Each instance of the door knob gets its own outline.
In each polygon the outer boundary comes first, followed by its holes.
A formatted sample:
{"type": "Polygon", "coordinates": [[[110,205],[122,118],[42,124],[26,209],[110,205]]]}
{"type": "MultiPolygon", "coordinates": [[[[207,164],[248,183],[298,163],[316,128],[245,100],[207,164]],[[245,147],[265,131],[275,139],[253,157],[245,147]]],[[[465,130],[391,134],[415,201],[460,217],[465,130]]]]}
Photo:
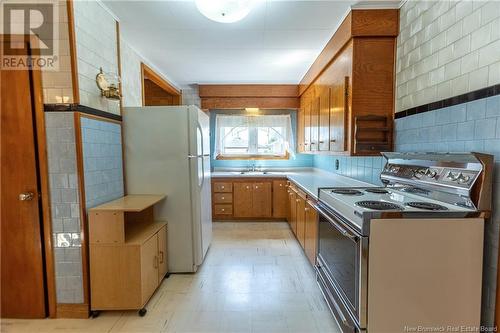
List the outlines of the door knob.
{"type": "Polygon", "coordinates": [[[22,201],[29,201],[33,200],[34,196],[34,193],[32,192],[27,192],[19,194],[19,200],[22,201]]]}

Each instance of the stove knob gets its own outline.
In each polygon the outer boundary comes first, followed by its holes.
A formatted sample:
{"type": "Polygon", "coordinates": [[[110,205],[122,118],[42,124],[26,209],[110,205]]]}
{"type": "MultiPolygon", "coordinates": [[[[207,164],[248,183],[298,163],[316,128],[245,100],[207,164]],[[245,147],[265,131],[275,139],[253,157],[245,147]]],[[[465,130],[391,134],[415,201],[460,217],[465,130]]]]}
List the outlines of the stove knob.
{"type": "Polygon", "coordinates": [[[454,174],[450,171],[447,175],[446,178],[451,181],[455,181],[460,177],[460,173],[459,175],[454,174]]]}
{"type": "Polygon", "coordinates": [[[464,176],[461,172],[457,179],[457,182],[461,184],[467,183],[470,179],[470,176],[465,175],[464,176]]]}
{"type": "Polygon", "coordinates": [[[437,172],[433,170],[428,169],[426,173],[426,176],[429,178],[435,178],[437,174],[437,172]]]}
{"type": "Polygon", "coordinates": [[[418,179],[420,179],[425,175],[427,170],[425,169],[420,169],[416,171],[414,171],[413,176],[418,179]]]}

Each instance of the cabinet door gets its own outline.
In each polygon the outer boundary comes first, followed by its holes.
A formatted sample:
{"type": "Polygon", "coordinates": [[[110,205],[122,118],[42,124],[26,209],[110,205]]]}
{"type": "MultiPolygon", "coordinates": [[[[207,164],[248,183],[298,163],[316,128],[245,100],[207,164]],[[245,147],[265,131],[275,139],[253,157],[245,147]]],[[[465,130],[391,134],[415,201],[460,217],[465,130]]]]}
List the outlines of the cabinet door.
{"type": "Polygon", "coordinates": [[[299,242],[304,249],[305,239],[305,200],[301,195],[297,195],[296,203],[297,201],[296,210],[296,236],[299,242]]]}
{"type": "Polygon", "coordinates": [[[316,210],[311,202],[307,201],[305,209],[305,245],[304,247],[306,255],[313,266],[316,261],[317,252],[318,234],[318,214],[316,210]]]}
{"type": "Polygon", "coordinates": [[[252,192],[253,184],[250,182],[235,182],[233,185],[233,203],[234,207],[233,209],[234,217],[253,217],[252,200],[252,192]]]}
{"type": "Polygon", "coordinates": [[[344,76],[340,77],[336,77],[336,82],[331,86],[330,93],[330,143],[329,147],[331,151],[346,151],[345,142],[345,137],[346,125],[345,121],[348,110],[348,101],[347,97],[349,78],[344,76]]]}
{"type": "Polygon", "coordinates": [[[309,95],[305,97],[304,120],[304,151],[310,151],[311,149],[311,114],[312,100],[309,95]]]}
{"type": "Polygon", "coordinates": [[[167,255],[167,226],[164,226],[163,228],[159,230],[158,235],[158,250],[159,266],[158,270],[159,283],[161,283],[161,282],[165,276],[168,270],[167,255]]]}
{"type": "Polygon", "coordinates": [[[289,222],[291,229],[294,234],[296,234],[296,208],[297,204],[296,201],[297,195],[295,191],[292,187],[290,187],[289,200],[289,208],[290,210],[289,214],[290,218],[289,222]]]}
{"type": "Polygon", "coordinates": [[[271,182],[257,182],[253,184],[252,200],[253,208],[252,206],[253,212],[252,217],[272,217],[272,187],[271,182]]]}
{"type": "Polygon", "coordinates": [[[298,152],[304,152],[305,147],[304,144],[304,138],[305,140],[304,133],[304,123],[305,105],[301,105],[301,107],[298,111],[297,116],[297,148],[298,152]]]}
{"type": "Polygon", "coordinates": [[[273,180],[273,197],[272,201],[273,209],[273,217],[278,218],[285,218],[287,215],[286,209],[287,207],[287,199],[286,180],[273,180]]]}
{"type": "Polygon", "coordinates": [[[316,151],[318,150],[319,138],[319,118],[320,100],[320,96],[316,96],[312,99],[311,114],[310,134],[311,138],[311,151],[316,151]]]}
{"type": "Polygon", "coordinates": [[[329,139],[330,131],[329,127],[330,123],[330,90],[329,86],[322,85],[319,91],[319,135],[318,150],[323,151],[329,151],[329,139]]]}
{"type": "Polygon", "coordinates": [[[142,298],[143,305],[149,298],[153,293],[158,285],[159,268],[158,247],[158,238],[157,233],[141,245],[141,276],[142,298]]]}

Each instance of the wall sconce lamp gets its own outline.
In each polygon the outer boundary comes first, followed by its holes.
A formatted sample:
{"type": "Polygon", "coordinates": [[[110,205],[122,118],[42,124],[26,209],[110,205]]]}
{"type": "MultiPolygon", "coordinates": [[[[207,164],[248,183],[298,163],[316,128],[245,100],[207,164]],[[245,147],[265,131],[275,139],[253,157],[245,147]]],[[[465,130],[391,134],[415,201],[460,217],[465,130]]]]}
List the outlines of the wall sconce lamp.
{"type": "Polygon", "coordinates": [[[101,67],[99,72],[96,77],[96,83],[101,92],[101,96],[105,97],[109,99],[114,99],[118,100],[121,98],[121,94],[119,90],[120,77],[118,75],[111,73],[104,73],[101,67]]]}

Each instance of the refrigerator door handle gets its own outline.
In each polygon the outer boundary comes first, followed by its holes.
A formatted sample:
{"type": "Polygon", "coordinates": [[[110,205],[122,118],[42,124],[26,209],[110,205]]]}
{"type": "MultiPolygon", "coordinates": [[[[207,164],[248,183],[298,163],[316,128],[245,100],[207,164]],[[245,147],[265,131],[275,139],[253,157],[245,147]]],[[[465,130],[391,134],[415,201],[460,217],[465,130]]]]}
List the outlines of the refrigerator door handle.
{"type": "Polygon", "coordinates": [[[188,155],[187,157],[190,159],[195,158],[199,158],[203,156],[201,155],[188,155]]]}
{"type": "Polygon", "coordinates": [[[205,178],[204,161],[203,156],[205,156],[204,153],[204,144],[203,146],[204,140],[203,135],[203,131],[198,121],[197,126],[200,134],[201,144],[201,156],[198,156],[201,158],[202,164],[202,180],[200,186],[200,188],[202,188],[204,184],[205,178]]]}

